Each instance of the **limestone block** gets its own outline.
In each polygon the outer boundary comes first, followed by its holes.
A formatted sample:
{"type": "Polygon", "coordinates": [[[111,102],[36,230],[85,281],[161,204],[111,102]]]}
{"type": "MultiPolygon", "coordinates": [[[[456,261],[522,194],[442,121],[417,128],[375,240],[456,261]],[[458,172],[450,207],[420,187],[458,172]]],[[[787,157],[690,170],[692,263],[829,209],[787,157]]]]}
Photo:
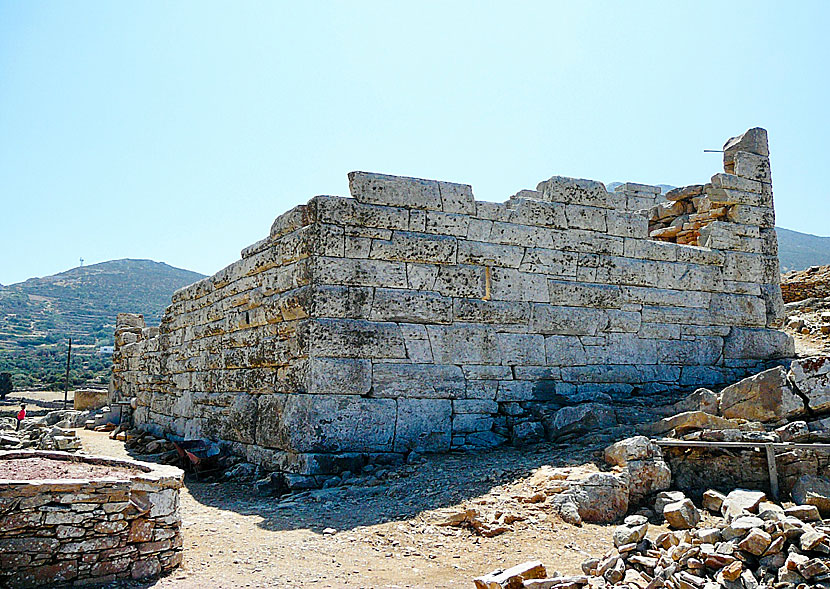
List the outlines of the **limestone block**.
{"type": "Polygon", "coordinates": [[[499,219],[505,207],[502,203],[476,201],[476,211],[475,216],[482,219],[493,220],[499,219]]]}
{"type": "Polygon", "coordinates": [[[312,295],[311,315],[315,317],[328,318],[341,318],[368,319],[371,312],[373,300],[373,289],[367,287],[333,286],[322,285],[314,287],[312,295]]]}
{"type": "Polygon", "coordinates": [[[403,231],[394,231],[390,240],[373,240],[370,252],[370,259],[377,260],[386,260],[402,262],[428,262],[451,264],[456,262],[457,241],[454,237],[425,234],[403,231]]]}
{"type": "Polygon", "coordinates": [[[522,272],[509,268],[496,267],[491,269],[490,294],[491,298],[495,300],[536,302],[547,302],[551,299],[546,275],[522,272]]]}
{"type": "Polygon", "coordinates": [[[744,326],[766,326],[766,306],[761,298],[753,296],[713,293],[711,299],[709,309],[716,324],[744,326]]]}
{"type": "Polygon", "coordinates": [[[449,450],[452,430],[452,412],[451,401],[447,399],[410,399],[402,398],[397,401],[397,410],[395,430],[394,452],[406,452],[413,450],[420,452],[445,452],[449,450]]]}
{"type": "Polygon", "coordinates": [[[374,321],[387,321],[417,323],[451,323],[453,316],[453,300],[434,292],[428,292],[413,290],[378,288],[375,290],[370,319],[374,321]]]}
{"type": "Polygon", "coordinates": [[[546,364],[554,366],[568,366],[583,365],[587,363],[587,359],[585,350],[578,337],[574,336],[555,335],[545,336],[546,358],[546,364]]]}
{"type": "Polygon", "coordinates": [[[771,184],[771,178],[770,163],[768,157],[759,156],[755,154],[739,151],[734,154],[734,171],[735,175],[767,184],[771,184]]]}
{"type": "Polygon", "coordinates": [[[807,398],[810,409],[815,412],[823,412],[830,409],[830,362],[827,357],[819,356],[820,357],[805,358],[794,361],[790,366],[789,377],[800,392],[807,398]]]}
{"type": "Polygon", "coordinates": [[[601,345],[584,345],[587,364],[609,365],[618,364],[655,364],[658,358],[657,349],[663,343],[652,340],[641,340],[636,333],[609,333],[601,345]]]}
{"type": "Polygon", "coordinates": [[[658,286],[662,268],[664,263],[656,261],[634,259],[616,256],[602,256],[597,270],[597,282],[612,284],[642,286],[658,286]]]}
{"type": "MultiPolygon", "coordinates": [[[[409,215],[409,231],[420,232],[426,232],[427,222],[427,211],[421,210],[410,210],[409,215]]],[[[384,239],[388,239],[391,237],[387,237],[384,239]]]]}
{"type": "Polygon", "coordinates": [[[479,266],[458,264],[453,266],[443,265],[439,266],[433,289],[443,295],[452,297],[483,298],[487,293],[485,273],[485,268],[479,266]]]}
{"type": "Polygon", "coordinates": [[[408,288],[416,290],[433,290],[435,285],[439,270],[439,266],[426,264],[407,263],[406,266],[406,275],[408,288]]]}
{"type": "Polygon", "coordinates": [[[660,289],[626,286],[622,286],[621,295],[624,302],[667,307],[689,307],[708,308],[711,297],[710,293],[696,292],[690,292],[677,289],[660,289]]]}
{"type": "Polygon", "coordinates": [[[364,359],[342,358],[325,358],[315,357],[309,359],[309,381],[305,390],[311,394],[347,394],[362,395],[368,393],[372,384],[372,365],[370,360],[364,359]]]}
{"type": "Polygon", "coordinates": [[[617,309],[609,309],[607,312],[609,322],[607,327],[607,331],[612,332],[637,333],[641,325],[641,313],[633,311],[625,311],[617,309]]]}
{"type": "Polygon", "coordinates": [[[537,185],[537,191],[541,193],[543,199],[547,201],[609,208],[609,194],[604,185],[600,182],[592,180],[571,178],[559,176],[554,176],[548,180],[541,182],[537,185]]]}
{"type": "MultiPolygon", "coordinates": [[[[541,194],[534,191],[532,193],[540,198],[532,199],[512,197],[508,202],[510,213],[508,219],[510,223],[564,229],[568,227],[564,204],[558,203],[544,202],[540,200],[541,194]]],[[[527,193],[532,191],[523,191],[527,193]]]]}
{"type": "Polygon", "coordinates": [[[496,399],[499,387],[499,381],[482,379],[483,380],[468,380],[466,389],[465,398],[479,400],[489,400],[491,401],[496,399]]]}
{"type": "Polygon", "coordinates": [[[461,367],[466,380],[507,380],[511,379],[513,373],[510,367],[494,365],[484,365],[468,364],[461,367]]]}
{"type": "Polygon", "coordinates": [[[697,336],[694,340],[673,340],[661,342],[657,349],[658,359],[660,363],[680,365],[712,365],[717,363],[721,357],[723,346],[723,338],[713,337],[697,336]]]}
{"type": "Polygon", "coordinates": [[[485,242],[490,240],[493,225],[493,221],[483,219],[471,218],[468,226],[467,239],[473,241],[485,242]]]}
{"type": "Polygon", "coordinates": [[[425,227],[421,231],[433,234],[438,234],[465,238],[468,232],[470,217],[466,215],[432,211],[426,211],[425,227]]]}
{"type": "MultiPolygon", "coordinates": [[[[320,223],[314,225],[309,235],[310,244],[308,253],[316,255],[343,257],[345,250],[344,230],[342,226],[320,223]]],[[[299,255],[292,252],[283,254],[280,260],[281,264],[293,261],[299,255]]]]}
{"type": "Polygon", "coordinates": [[[489,266],[501,266],[513,268],[518,268],[524,257],[524,248],[515,246],[463,240],[458,242],[457,261],[461,264],[471,264],[489,266]]]}
{"type": "Polygon", "coordinates": [[[518,301],[498,301],[464,298],[454,298],[453,303],[453,316],[456,321],[476,323],[519,324],[527,324],[530,318],[530,303],[518,301]]]}
{"type": "Polygon", "coordinates": [[[463,414],[454,414],[452,420],[452,434],[462,434],[489,431],[492,429],[494,420],[491,414],[484,414],[467,413],[463,414]]]}
{"type": "Polygon", "coordinates": [[[329,196],[316,197],[311,202],[317,210],[317,215],[320,222],[369,228],[379,228],[397,230],[407,230],[409,225],[409,211],[397,207],[379,206],[364,204],[353,199],[329,196]]]}
{"type": "Polygon", "coordinates": [[[375,362],[373,366],[372,381],[372,396],[386,398],[430,398],[459,399],[464,397],[466,389],[466,384],[460,367],[446,364],[412,364],[375,362]]]}
{"type": "Polygon", "coordinates": [[[315,284],[366,286],[376,286],[392,288],[407,288],[407,280],[406,265],[401,262],[323,257],[318,257],[314,259],[313,273],[315,284]]]}
{"type": "Polygon", "coordinates": [[[498,339],[494,331],[484,326],[475,324],[463,324],[443,325],[432,325],[426,326],[435,362],[439,364],[502,364],[498,339]]]}
{"type": "Polygon", "coordinates": [[[761,282],[764,272],[764,262],[762,256],[758,254],[752,254],[740,252],[725,252],[723,271],[723,275],[724,279],[746,282],[761,282]]]}
{"type": "Polygon", "coordinates": [[[235,395],[230,405],[223,412],[212,412],[207,414],[203,428],[206,435],[213,439],[218,439],[249,444],[254,442],[256,438],[258,403],[256,396],[244,392],[235,395]]]}
{"type": "Polygon", "coordinates": [[[255,417],[256,431],[256,444],[270,448],[281,448],[283,442],[280,437],[279,425],[285,406],[288,395],[284,394],[269,394],[258,397],[258,410],[255,417]]]}
{"type": "Polygon", "coordinates": [[[542,228],[512,223],[495,221],[491,230],[490,239],[496,243],[526,247],[531,246],[546,247],[550,248],[555,247],[554,237],[556,234],[549,230],[542,228]]]}
{"type": "Polygon", "coordinates": [[[662,189],[658,186],[631,182],[627,182],[619,185],[614,188],[614,192],[641,192],[651,194],[660,194],[662,189]]]}
{"type": "Polygon", "coordinates": [[[421,324],[412,324],[400,323],[400,328],[405,341],[407,355],[407,359],[413,363],[432,363],[433,359],[432,352],[425,326],[421,324]]]}
{"type": "Polygon", "coordinates": [[[727,218],[734,223],[753,225],[765,228],[773,228],[775,224],[775,217],[774,210],[770,207],[758,207],[747,205],[736,205],[729,208],[727,214],[727,218]]]}
{"type": "Polygon", "coordinates": [[[473,215],[476,211],[476,205],[473,194],[472,187],[466,184],[461,184],[443,181],[439,181],[438,185],[441,198],[442,208],[444,212],[453,213],[459,213],[467,215],[473,215]]]}
{"type": "Polygon", "coordinates": [[[700,229],[700,234],[699,243],[704,247],[725,250],[732,249],[740,244],[740,237],[732,226],[732,224],[721,221],[714,221],[700,229]]]}
{"type": "Polygon", "coordinates": [[[760,360],[765,359],[786,358],[794,356],[795,352],[793,339],[784,332],[760,328],[749,328],[733,327],[729,335],[725,338],[723,354],[724,358],[733,359],[755,359],[760,360]]]}
{"type": "Polygon", "coordinates": [[[549,419],[545,421],[545,428],[548,439],[555,440],[568,435],[583,434],[604,429],[616,425],[617,421],[616,416],[612,408],[601,404],[589,403],[570,407],[565,407],[559,410],[549,419]]]}
{"type": "Polygon", "coordinates": [[[677,261],[683,263],[688,263],[700,265],[704,265],[721,266],[724,261],[724,254],[719,251],[706,248],[689,245],[679,245],[677,248],[677,261]]]}
{"type": "Polygon", "coordinates": [[[646,217],[637,213],[616,212],[608,212],[607,219],[607,231],[609,235],[619,236],[629,238],[639,238],[644,239],[648,237],[648,221],[646,217]]]}
{"type": "Polygon", "coordinates": [[[490,400],[470,399],[465,399],[461,400],[453,400],[452,403],[453,414],[497,414],[499,409],[498,403],[490,400]]]}
{"type": "Polygon", "coordinates": [[[578,255],[572,252],[568,252],[543,248],[526,248],[524,255],[521,259],[518,267],[521,272],[541,273],[556,276],[576,276],[577,268],[578,255]]]}
{"type": "MultiPolygon", "coordinates": [[[[732,174],[723,173],[719,173],[711,176],[711,184],[713,188],[729,190],[734,190],[759,194],[765,194],[769,197],[769,187],[758,181],[732,174]]],[[[746,203],[750,205],[755,203],[746,203]]]]}
{"type": "Polygon", "coordinates": [[[312,222],[311,213],[306,205],[300,205],[277,217],[273,223],[270,230],[270,238],[275,239],[292,232],[312,222]]]}
{"type": "Polygon", "coordinates": [[[503,381],[499,382],[498,391],[495,400],[500,403],[520,402],[529,401],[553,401],[562,397],[558,395],[557,388],[559,384],[552,381],[517,381],[503,381]]]}
{"type": "MultiPolygon", "coordinates": [[[[348,176],[351,197],[362,203],[441,211],[443,207],[438,181],[363,172],[350,172],[348,176]]],[[[451,190],[448,187],[448,200],[458,199],[458,194],[450,194],[451,190]]]]}
{"type": "Polygon", "coordinates": [[[400,327],[393,323],[346,319],[317,319],[309,321],[307,340],[310,354],[314,356],[372,358],[406,358],[406,352],[400,327]]]}
{"type": "Polygon", "coordinates": [[[508,365],[541,366],[545,364],[545,341],[543,335],[535,334],[498,333],[497,338],[500,350],[501,359],[503,364],[508,365]]]}
{"type": "Polygon", "coordinates": [[[565,210],[569,228],[584,229],[584,230],[605,232],[607,231],[606,216],[606,210],[602,208],[580,205],[567,204],[565,210]]]}
{"type": "Polygon", "coordinates": [[[531,328],[533,332],[545,335],[594,335],[599,331],[605,330],[608,324],[608,315],[603,309],[549,305],[545,304],[534,304],[532,307],[531,328]]]}
{"type": "Polygon", "coordinates": [[[276,447],[297,452],[392,452],[398,403],[392,399],[365,398],[351,395],[316,395],[294,394],[287,396],[278,420],[271,422],[267,425],[275,429],[275,436],[279,443],[276,447]]]}
{"type": "Polygon", "coordinates": [[[721,415],[728,418],[740,418],[761,422],[774,421],[784,418],[792,418],[806,413],[803,401],[793,391],[789,384],[786,371],[779,366],[754,375],[727,387],[721,392],[720,411],[721,415]]]}
{"type": "Polygon", "coordinates": [[[548,283],[550,290],[550,299],[552,303],[565,306],[601,308],[618,308],[621,304],[621,290],[619,286],[611,284],[597,284],[551,280],[548,283]]]}
{"type": "Polygon", "coordinates": [[[624,250],[624,237],[601,234],[601,233],[575,229],[571,229],[566,232],[562,232],[556,236],[555,247],[565,250],[586,253],[607,254],[621,256],[624,250]]]}

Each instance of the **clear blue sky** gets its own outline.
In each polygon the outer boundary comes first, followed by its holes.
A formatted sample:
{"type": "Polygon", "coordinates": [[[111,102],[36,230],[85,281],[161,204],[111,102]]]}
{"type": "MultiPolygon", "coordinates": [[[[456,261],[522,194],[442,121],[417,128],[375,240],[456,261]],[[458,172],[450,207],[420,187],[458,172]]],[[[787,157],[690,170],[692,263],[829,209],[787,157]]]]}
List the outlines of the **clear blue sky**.
{"type": "Polygon", "coordinates": [[[149,258],[210,275],[239,257],[239,250],[265,236],[274,217],[317,194],[347,195],[347,171],[365,170],[472,183],[477,199],[499,201],[552,175],[679,185],[703,182],[720,169],[720,155],[702,153],[754,125],[769,129],[779,226],[821,235],[830,235],[830,199],[828,195],[829,2],[407,2],[49,2],[0,0],[0,283],[7,284],[89,263],[124,257],[149,258]]]}

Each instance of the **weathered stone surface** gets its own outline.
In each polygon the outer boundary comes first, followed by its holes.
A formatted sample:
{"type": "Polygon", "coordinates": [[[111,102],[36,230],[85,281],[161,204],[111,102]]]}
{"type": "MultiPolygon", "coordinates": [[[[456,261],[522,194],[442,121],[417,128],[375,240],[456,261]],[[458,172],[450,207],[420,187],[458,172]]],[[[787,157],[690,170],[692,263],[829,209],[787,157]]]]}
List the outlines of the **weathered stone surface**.
{"type": "Polygon", "coordinates": [[[762,422],[778,420],[784,418],[790,418],[807,413],[802,399],[793,392],[789,384],[786,371],[781,367],[776,367],[750,377],[727,387],[721,392],[720,407],[720,414],[728,418],[739,418],[762,422]]]}
{"type": "MultiPolygon", "coordinates": [[[[177,292],[158,330],[129,315],[117,322],[112,391],[117,400],[136,399],[135,422],[155,433],[222,441],[257,464],[306,477],[325,454],[333,460],[363,452],[404,454],[425,432],[432,448],[445,448],[448,422],[451,448],[467,448],[538,439],[541,423],[552,440],[616,426],[615,404],[625,409],[680,386],[725,385],[755,371],[760,362],[792,355],[792,339],[772,329],[781,315],[772,196],[762,130],[753,130],[729,144],[726,173],[713,176],[711,182],[673,191],[665,204],[657,187],[629,182],[611,194],[598,181],[553,177],[503,203],[476,202],[469,185],[358,172],[349,175],[351,198],[320,196],[278,218],[268,237],[244,249],[241,259],[214,275],[177,292]],[[441,425],[430,432],[426,415],[441,425]],[[401,417],[410,427],[393,427],[401,417]]],[[[626,474],[640,473],[629,489],[633,501],[666,485],[667,465],[655,457],[627,458],[626,474]]],[[[703,427],[739,429],[734,422],[691,414],[668,426],[680,433],[703,427]]],[[[717,413],[713,392],[688,399],[688,410],[717,413]]],[[[817,391],[822,388],[817,374],[806,377],[817,391]]],[[[769,411],[790,411],[784,402],[769,411]]]]}
{"type": "Polygon", "coordinates": [[[394,452],[406,452],[414,450],[420,453],[425,452],[443,452],[448,451],[450,447],[452,428],[452,404],[450,400],[444,399],[398,399],[397,404],[397,416],[395,428],[395,435],[394,452]]]}
{"type": "Polygon", "coordinates": [[[668,504],[663,509],[663,514],[668,524],[675,529],[689,529],[694,527],[700,522],[701,518],[700,514],[692,502],[688,498],[684,500],[668,504]]]}
{"type": "Polygon", "coordinates": [[[555,440],[567,436],[581,434],[602,429],[616,424],[617,420],[613,409],[607,406],[599,404],[588,403],[572,407],[565,407],[556,412],[551,419],[545,422],[547,439],[555,440]]]}
{"type": "Polygon", "coordinates": [[[740,489],[735,489],[729,493],[723,501],[721,508],[721,512],[725,518],[729,521],[746,513],[757,513],[758,505],[765,500],[766,496],[763,492],[740,489]]]}
{"type": "Polygon", "coordinates": [[[830,516],[830,479],[825,477],[806,474],[800,477],[796,482],[791,492],[793,500],[797,505],[810,505],[815,506],[824,517],[830,516]]]}

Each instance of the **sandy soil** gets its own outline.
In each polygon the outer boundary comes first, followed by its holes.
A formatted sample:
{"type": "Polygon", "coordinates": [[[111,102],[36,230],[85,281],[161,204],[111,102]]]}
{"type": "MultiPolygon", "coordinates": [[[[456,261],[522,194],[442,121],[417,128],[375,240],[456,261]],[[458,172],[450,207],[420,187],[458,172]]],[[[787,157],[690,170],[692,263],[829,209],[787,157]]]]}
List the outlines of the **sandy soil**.
{"type": "Polygon", "coordinates": [[[80,463],[36,457],[37,458],[22,458],[0,461],[0,479],[15,480],[50,479],[82,479],[108,477],[128,478],[134,471],[128,468],[80,463]]]}
{"type": "MultiPolygon", "coordinates": [[[[512,531],[487,539],[468,529],[436,526],[436,509],[491,503],[495,497],[509,495],[532,470],[547,463],[556,466],[580,464],[590,457],[571,448],[545,445],[523,450],[508,448],[480,454],[435,456],[421,464],[401,467],[387,480],[310,492],[281,500],[253,496],[250,483],[209,483],[188,479],[182,493],[184,556],[182,568],[151,584],[128,583],[119,586],[142,587],[303,587],[326,588],[353,587],[445,588],[472,587],[471,579],[495,569],[534,559],[543,561],[551,571],[581,575],[580,564],[588,555],[600,555],[611,548],[613,526],[586,525],[576,528],[552,517],[544,504],[527,505],[521,515],[527,519],[513,523],[512,531]]],[[[122,443],[109,439],[106,434],[79,430],[86,452],[118,457],[129,456],[122,443]]]]}

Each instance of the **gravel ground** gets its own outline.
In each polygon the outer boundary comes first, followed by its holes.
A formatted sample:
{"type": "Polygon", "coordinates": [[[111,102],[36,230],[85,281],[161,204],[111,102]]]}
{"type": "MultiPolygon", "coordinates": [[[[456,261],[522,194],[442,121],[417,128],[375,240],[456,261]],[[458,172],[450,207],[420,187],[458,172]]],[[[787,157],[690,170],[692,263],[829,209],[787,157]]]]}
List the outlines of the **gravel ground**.
{"type": "MultiPolygon", "coordinates": [[[[282,499],[254,497],[250,483],[209,483],[188,479],[182,493],[184,556],[182,568],[150,584],[126,583],[108,586],[141,587],[304,587],[325,588],[356,587],[443,588],[472,587],[472,577],[532,559],[542,560],[553,571],[576,575],[588,554],[601,555],[612,547],[611,535],[615,527],[587,524],[577,528],[552,517],[544,504],[511,504],[523,520],[513,523],[509,532],[488,539],[467,528],[440,527],[434,524],[447,508],[473,505],[482,510],[508,502],[521,490],[522,480],[542,464],[558,466],[581,464],[593,457],[584,449],[543,445],[527,450],[508,448],[480,454],[434,456],[422,464],[402,466],[385,480],[369,479],[354,485],[316,491],[282,499]]],[[[108,439],[106,434],[79,430],[86,452],[117,457],[129,457],[123,443],[108,439]]]]}

